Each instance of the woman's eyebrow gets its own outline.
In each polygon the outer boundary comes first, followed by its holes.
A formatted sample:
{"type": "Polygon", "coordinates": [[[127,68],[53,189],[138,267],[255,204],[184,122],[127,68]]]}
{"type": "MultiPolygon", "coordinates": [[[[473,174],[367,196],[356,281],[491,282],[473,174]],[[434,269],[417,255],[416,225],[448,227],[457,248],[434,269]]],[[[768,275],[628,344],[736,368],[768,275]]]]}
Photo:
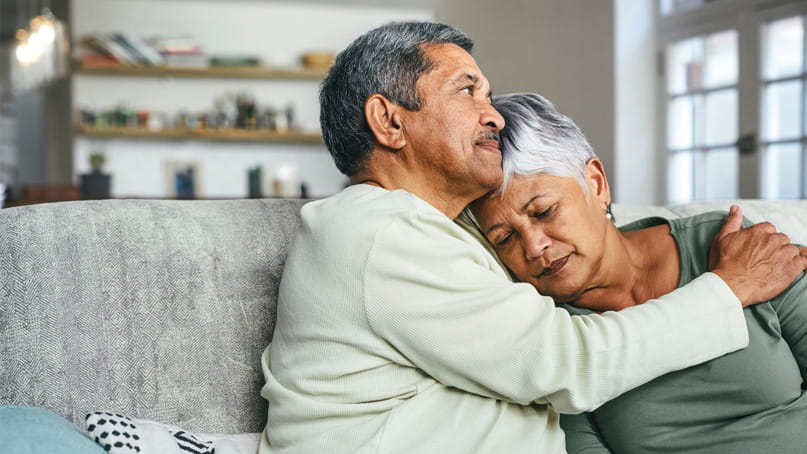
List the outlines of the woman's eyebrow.
{"type": "Polygon", "coordinates": [[[526,211],[529,207],[536,199],[548,197],[550,195],[548,194],[537,194],[525,203],[522,207],[520,211],[522,212],[526,211]]]}

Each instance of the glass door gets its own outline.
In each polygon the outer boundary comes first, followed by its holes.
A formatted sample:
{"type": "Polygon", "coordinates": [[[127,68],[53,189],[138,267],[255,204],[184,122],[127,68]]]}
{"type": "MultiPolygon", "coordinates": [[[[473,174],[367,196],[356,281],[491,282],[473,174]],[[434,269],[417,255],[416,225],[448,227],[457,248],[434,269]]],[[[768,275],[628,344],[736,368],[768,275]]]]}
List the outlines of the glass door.
{"type": "Polygon", "coordinates": [[[805,66],[805,16],[801,14],[763,22],[762,26],[761,109],[760,148],[762,155],[762,197],[769,199],[792,199],[807,198],[807,161],[804,156],[805,142],[805,66]]]}
{"type": "Polygon", "coordinates": [[[807,0],[746,0],[690,1],[659,0],[659,44],[660,48],[662,112],[664,137],[662,142],[667,179],[667,202],[684,203],[689,201],[746,198],[792,199],[807,198],[807,92],[807,31],[807,0]]]}
{"type": "Polygon", "coordinates": [[[737,198],[738,192],[738,153],[736,144],[738,133],[738,30],[728,29],[689,38],[670,44],[667,49],[667,75],[666,79],[667,117],[668,201],[673,202],[685,202],[693,200],[737,198]]]}

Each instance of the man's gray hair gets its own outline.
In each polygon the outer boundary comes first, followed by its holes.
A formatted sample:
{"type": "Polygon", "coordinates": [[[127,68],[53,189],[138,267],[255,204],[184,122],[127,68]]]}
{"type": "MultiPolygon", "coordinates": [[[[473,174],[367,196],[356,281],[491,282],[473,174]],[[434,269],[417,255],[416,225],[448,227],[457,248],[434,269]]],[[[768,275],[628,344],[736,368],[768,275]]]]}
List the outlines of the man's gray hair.
{"type": "Polygon", "coordinates": [[[423,47],[433,44],[446,43],[455,44],[470,53],[474,42],[461,31],[449,25],[425,22],[393,22],[374,29],[359,37],[337,56],[335,62],[320,88],[320,120],[324,141],[338,168],[344,175],[353,176],[365,167],[375,139],[366,121],[364,113],[365,102],[373,94],[380,94],[411,111],[418,111],[422,106],[416,90],[416,85],[418,78],[436,64],[426,58],[423,47]]]}
{"type": "Polygon", "coordinates": [[[578,127],[570,118],[559,112],[556,106],[542,96],[532,93],[516,93],[496,96],[492,100],[495,107],[505,119],[505,127],[501,133],[503,181],[497,193],[503,194],[513,175],[527,176],[537,174],[547,174],[555,176],[577,178],[587,196],[589,187],[586,183],[586,165],[589,159],[596,156],[586,138],[578,127]]]}

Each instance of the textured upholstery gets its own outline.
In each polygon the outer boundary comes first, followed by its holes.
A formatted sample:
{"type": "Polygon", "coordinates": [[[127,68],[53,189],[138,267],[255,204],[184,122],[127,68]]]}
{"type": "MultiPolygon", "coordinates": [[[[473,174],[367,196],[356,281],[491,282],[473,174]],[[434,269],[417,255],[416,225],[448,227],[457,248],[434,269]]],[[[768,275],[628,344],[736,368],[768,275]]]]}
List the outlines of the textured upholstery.
{"type": "MultiPolygon", "coordinates": [[[[263,382],[260,369],[260,353],[271,338],[274,326],[277,286],[290,239],[299,226],[299,200],[238,200],[234,201],[93,201],[38,205],[0,210],[0,404],[43,406],[80,424],[88,411],[111,410],[131,416],[177,425],[192,431],[232,433],[259,432],[265,423],[265,401],[258,395],[263,382]]],[[[795,240],[807,244],[807,201],[793,202],[742,201],[745,212],[752,220],[771,219],[795,240]]],[[[615,206],[615,215],[619,223],[650,215],[673,217],[714,209],[726,210],[730,202],[711,202],[669,207],[615,206]]]]}
{"type": "Polygon", "coordinates": [[[780,230],[788,234],[793,241],[802,244],[807,244],[807,200],[775,201],[753,200],[736,200],[734,201],[720,201],[698,202],[663,207],[659,206],[614,206],[614,214],[618,225],[626,223],[639,218],[651,216],[662,216],[668,218],[673,218],[689,216],[713,210],[727,211],[732,204],[737,204],[742,208],[745,216],[755,222],[770,221],[780,230]]]}
{"type": "Polygon", "coordinates": [[[277,287],[289,240],[298,227],[300,201],[276,200],[245,200],[237,201],[101,201],[46,204],[0,210],[0,404],[39,405],[80,423],[88,411],[102,409],[176,424],[191,430],[210,432],[259,432],[265,423],[265,401],[258,396],[263,383],[259,356],[273,333],[277,287]]]}

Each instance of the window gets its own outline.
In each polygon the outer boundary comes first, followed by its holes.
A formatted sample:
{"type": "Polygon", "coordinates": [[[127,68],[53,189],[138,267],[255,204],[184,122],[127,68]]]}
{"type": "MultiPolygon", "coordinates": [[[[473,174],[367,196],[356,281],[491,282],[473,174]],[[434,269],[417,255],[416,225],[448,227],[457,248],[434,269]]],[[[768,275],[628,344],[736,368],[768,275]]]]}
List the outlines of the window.
{"type": "Polygon", "coordinates": [[[806,51],[807,0],[659,0],[659,52],[663,58],[662,111],[664,137],[662,149],[666,166],[668,203],[682,203],[691,201],[742,198],[795,199],[807,197],[807,70],[806,51]]]}
{"type": "Polygon", "coordinates": [[[667,107],[668,195],[669,202],[686,202],[692,200],[737,198],[738,154],[735,145],[737,140],[738,96],[737,86],[738,74],[737,30],[724,30],[715,33],[693,37],[673,43],[667,49],[667,107]]]}
{"type": "Polygon", "coordinates": [[[793,16],[769,22],[763,25],[762,40],[762,75],[761,136],[760,145],[763,155],[762,197],[772,199],[792,199],[805,198],[807,194],[807,183],[804,152],[805,136],[805,81],[807,77],[805,73],[804,55],[805,23],[804,16],[793,16]]]}

